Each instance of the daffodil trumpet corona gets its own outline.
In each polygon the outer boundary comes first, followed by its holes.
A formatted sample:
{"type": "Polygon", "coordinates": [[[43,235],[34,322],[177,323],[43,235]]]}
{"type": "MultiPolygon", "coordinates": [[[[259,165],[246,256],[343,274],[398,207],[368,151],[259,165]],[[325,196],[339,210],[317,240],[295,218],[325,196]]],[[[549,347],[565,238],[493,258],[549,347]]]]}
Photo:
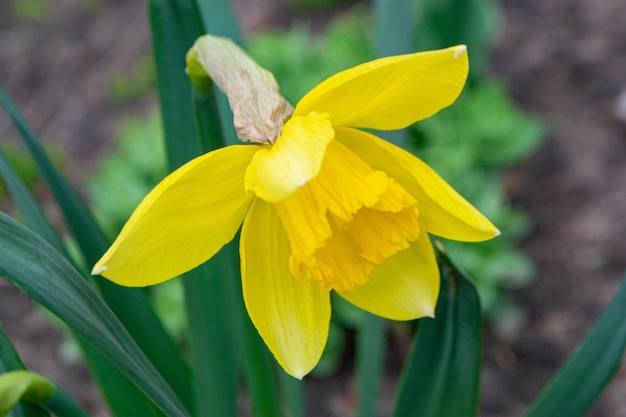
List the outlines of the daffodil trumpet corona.
{"type": "Polygon", "coordinates": [[[241,144],[224,147],[195,158],[166,177],[140,203],[109,250],[99,260],[92,271],[124,286],[145,286],[160,283],[192,269],[212,257],[241,230],[240,249],[243,295],[248,314],[270,350],[287,373],[300,379],[317,364],[326,343],[331,312],[330,291],[334,291],[349,302],[376,315],[395,320],[407,320],[433,315],[439,289],[439,272],[429,234],[460,241],[483,241],[499,235],[497,228],[422,161],[406,151],[359,128],[382,130],[400,129],[432,115],[451,104],[461,92],[469,72],[466,46],[377,59],[339,73],[318,84],[293,107],[280,94],[275,79],[230,40],[209,35],[199,38],[187,56],[187,73],[197,87],[213,83],[227,95],[241,144]]]}

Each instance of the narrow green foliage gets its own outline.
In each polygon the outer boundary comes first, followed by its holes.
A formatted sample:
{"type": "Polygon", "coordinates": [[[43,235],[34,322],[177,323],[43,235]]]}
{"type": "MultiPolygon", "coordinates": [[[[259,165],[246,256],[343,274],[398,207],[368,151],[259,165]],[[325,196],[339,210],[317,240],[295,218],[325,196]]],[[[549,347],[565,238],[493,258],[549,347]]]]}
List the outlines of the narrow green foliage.
{"type": "Polygon", "coordinates": [[[441,289],[434,319],[425,318],[418,321],[418,329],[408,361],[405,365],[393,417],[471,417],[476,415],[479,397],[481,354],[481,316],[478,295],[470,282],[450,261],[443,252],[440,257],[441,289]]]}
{"type": "Polygon", "coordinates": [[[378,400],[380,393],[383,376],[385,355],[386,335],[386,320],[380,317],[371,314],[367,314],[360,329],[358,337],[357,360],[357,390],[358,406],[357,417],[374,417],[378,415],[378,400]]]}
{"type": "Polygon", "coordinates": [[[2,328],[0,322],[0,373],[15,370],[21,370],[25,369],[24,365],[15,348],[6,334],[2,328]]]}
{"type": "MultiPolygon", "coordinates": [[[[25,370],[25,368],[20,357],[6,334],[2,328],[0,322],[0,375],[6,372],[18,370],[25,370]]],[[[13,417],[49,417],[48,413],[40,407],[36,405],[23,402],[18,402],[13,408],[10,415],[13,417]]]]}
{"type": "Polygon", "coordinates": [[[472,69],[469,75],[471,81],[478,81],[488,74],[491,49],[494,40],[501,25],[501,9],[497,1],[493,0],[411,0],[415,5],[415,11],[417,19],[417,29],[415,35],[415,45],[418,50],[425,50],[442,48],[458,44],[468,44],[468,51],[472,69]]]}
{"type": "Polygon", "coordinates": [[[374,4],[376,40],[375,45],[379,56],[389,56],[410,53],[414,51],[414,44],[416,16],[416,6],[413,0],[377,0],[374,4]]]}
{"type": "MultiPolygon", "coordinates": [[[[82,339],[78,337],[78,342],[80,346],[88,367],[96,380],[109,407],[114,415],[122,417],[131,414],[146,416],[157,416],[162,415],[145,396],[112,365],[82,339]]],[[[69,258],[59,236],[48,221],[43,213],[20,179],[13,170],[11,166],[7,164],[0,152],[0,173],[7,185],[19,210],[23,215],[29,227],[68,259],[69,258]]],[[[20,369],[14,367],[10,369],[20,369]]]]}
{"type": "Polygon", "coordinates": [[[626,346],[626,275],[619,289],[613,300],[596,324],[587,338],[577,349],[550,382],[548,386],[531,406],[529,410],[523,417],[577,417],[585,415],[619,369],[621,364],[626,346]]]}
{"type": "Polygon", "coordinates": [[[218,102],[213,90],[206,92],[200,92],[194,88],[193,94],[195,119],[200,140],[202,151],[207,152],[219,148],[223,146],[222,139],[222,127],[219,118],[215,116],[219,114],[218,102]]]}
{"type": "Polygon", "coordinates": [[[238,369],[229,317],[227,313],[229,299],[225,296],[227,283],[220,267],[220,256],[219,254],[207,263],[185,274],[184,283],[186,308],[189,325],[189,340],[194,372],[194,385],[197,405],[195,417],[210,417],[233,416],[238,415],[237,402],[239,387],[238,369]]]}
{"type": "MultiPolygon", "coordinates": [[[[196,3],[192,1],[173,1],[151,0],[150,5],[150,18],[154,51],[156,61],[169,167],[173,170],[206,151],[222,146],[218,119],[213,91],[210,87],[205,91],[192,91],[191,84],[185,72],[185,56],[197,38],[205,32],[196,3]]],[[[234,349],[228,315],[224,311],[228,298],[224,296],[225,276],[215,257],[212,262],[185,274],[183,280],[187,318],[189,323],[191,358],[193,365],[193,391],[196,398],[195,413],[196,417],[213,417],[237,415],[238,371],[234,357],[234,349]]]]}
{"type": "Polygon", "coordinates": [[[195,0],[203,23],[207,33],[218,36],[227,37],[237,44],[242,45],[243,41],[233,9],[230,1],[226,0],[195,0]]]}
{"type": "Polygon", "coordinates": [[[62,417],[88,417],[88,415],[82,407],[64,390],[52,382],[35,373],[24,370],[14,370],[0,374],[0,416],[3,417],[21,401],[37,405],[55,415],[62,417]]]}
{"type": "Polygon", "coordinates": [[[40,403],[45,402],[52,397],[54,388],[50,382],[44,378],[32,372],[24,370],[15,370],[0,374],[0,417],[3,417],[21,400],[33,403],[40,403]]]}
{"type": "MultiPolygon", "coordinates": [[[[229,38],[234,42],[240,46],[244,44],[231,3],[227,0],[195,0],[205,29],[205,33],[229,38]]],[[[221,126],[221,133],[220,137],[223,145],[230,145],[238,143],[238,138],[233,125],[233,115],[227,98],[221,91],[214,91],[215,97],[217,104],[219,119],[221,126]]]]}
{"type": "MultiPolygon", "coordinates": [[[[190,407],[192,402],[188,370],[177,348],[162,326],[141,290],[134,288],[123,288],[97,276],[95,280],[104,299],[130,332],[146,354],[162,373],[186,405],[190,407]]],[[[37,164],[43,177],[55,198],[73,235],[77,241],[87,265],[93,265],[108,248],[109,243],[84,203],[70,185],[56,170],[26,121],[4,90],[0,87],[0,103],[5,109],[14,123],[37,164]]]]}
{"type": "Polygon", "coordinates": [[[45,402],[41,404],[43,408],[47,410],[53,415],[63,417],[89,417],[89,415],[69,393],[57,385],[53,384],[54,388],[52,397],[45,402]]]}
{"type": "Polygon", "coordinates": [[[79,336],[77,339],[87,366],[90,372],[97,384],[102,394],[108,408],[112,414],[118,417],[124,417],[130,415],[135,415],[143,417],[163,417],[164,415],[142,391],[132,382],[113,364],[90,344],[79,336]]]}
{"type": "Polygon", "coordinates": [[[0,243],[0,274],[20,288],[36,301],[56,315],[90,343],[105,357],[118,367],[133,382],[162,410],[170,417],[187,417],[188,415],[183,405],[112,312],[67,260],[39,237],[3,213],[0,213],[0,227],[3,231],[3,239],[0,243]]]}
{"type": "Polygon", "coordinates": [[[185,72],[185,55],[196,39],[205,32],[194,0],[150,0],[148,4],[154,55],[156,64],[157,82],[165,132],[167,153],[171,171],[189,161],[190,156],[197,156],[200,152],[200,145],[193,114],[191,86],[185,72]]]}
{"type": "Polygon", "coordinates": [[[20,178],[5,158],[0,148],[0,176],[3,180],[16,205],[19,209],[26,223],[57,250],[63,253],[64,249],[61,239],[50,223],[46,218],[41,209],[20,178]]]}
{"type": "Polygon", "coordinates": [[[96,225],[83,202],[69,184],[56,170],[27,122],[4,90],[0,86],[0,103],[12,120],[29,150],[50,190],[60,200],[59,205],[67,219],[73,219],[68,225],[79,243],[86,259],[96,261],[101,255],[100,248],[107,247],[108,243],[96,225]]]}
{"type": "MultiPolygon", "coordinates": [[[[381,57],[404,54],[413,52],[414,46],[415,18],[413,0],[377,0],[375,3],[375,12],[376,48],[377,56],[381,57]]],[[[406,149],[410,140],[406,129],[395,131],[386,131],[381,136],[398,146],[406,149]]]]}
{"type": "Polygon", "coordinates": [[[300,381],[294,378],[279,369],[278,372],[280,373],[282,394],[284,398],[286,413],[287,417],[305,417],[304,394],[305,382],[304,380],[300,381]]]}

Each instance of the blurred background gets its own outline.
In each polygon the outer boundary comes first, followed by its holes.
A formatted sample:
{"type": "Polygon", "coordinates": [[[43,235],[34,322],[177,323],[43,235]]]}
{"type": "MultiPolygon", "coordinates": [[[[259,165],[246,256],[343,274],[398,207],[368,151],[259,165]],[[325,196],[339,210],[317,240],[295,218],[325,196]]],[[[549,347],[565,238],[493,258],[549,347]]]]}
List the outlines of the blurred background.
{"type": "MultiPolygon", "coordinates": [[[[471,274],[480,292],[485,318],[481,416],[519,416],[590,329],[612,297],[626,267],[626,0],[416,0],[412,4],[411,50],[433,49],[460,43],[469,44],[471,73],[467,88],[455,105],[405,131],[406,144],[492,219],[504,233],[499,239],[480,245],[445,243],[455,260],[471,274]]],[[[166,172],[145,1],[135,0],[0,0],[0,83],[18,104],[58,165],[90,203],[110,236],[114,236],[136,204],[166,172]]],[[[294,105],[305,92],[329,75],[375,57],[381,33],[401,29],[376,26],[375,5],[365,0],[235,0],[233,4],[250,53],[275,75],[286,98],[294,105]]],[[[75,348],[62,327],[6,282],[0,279],[0,321],[30,368],[54,379],[76,396],[96,416],[107,415],[75,348]]],[[[354,332],[361,318],[359,312],[339,303],[335,311],[327,352],[315,373],[307,379],[307,400],[312,416],[351,416],[354,406],[353,386],[354,332]]],[[[48,197],[7,116],[0,112],[0,146],[38,197],[45,202],[48,197]]],[[[186,321],[179,307],[182,293],[179,283],[175,282],[150,289],[155,308],[184,347],[186,321]]],[[[389,328],[385,398],[390,399],[414,324],[396,323],[389,328]]],[[[626,372],[624,367],[589,415],[595,417],[626,416],[626,372]]],[[[13,214],[11,203],[0,181],[0,208],[13,214]]],[[[63,226],[52,204],[48,212],[62,230],[63,226]]],[[[390,408],[389,400],[381,402],[381,416],[390,408]]]]}

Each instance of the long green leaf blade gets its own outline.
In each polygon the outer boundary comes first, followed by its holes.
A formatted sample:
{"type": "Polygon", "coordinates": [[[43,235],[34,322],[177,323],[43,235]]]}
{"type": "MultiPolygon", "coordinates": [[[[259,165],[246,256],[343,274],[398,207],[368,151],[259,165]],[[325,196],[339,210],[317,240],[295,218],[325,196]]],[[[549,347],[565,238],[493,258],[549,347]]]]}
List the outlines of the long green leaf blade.
{"type": "Polygon", "coordinates": [[[2,177],[6,186],[16,205],[20,211],[26,223],[56,249],[60,252],[64,252],[63,244],[58,234],[54,229],[45,216],[39,206],[17,174],[10,165],[4,156],[0,148],[0,177],[2,177]]]}
{"type": "Polygon", "coordinates": [[[150,0],[148,4],[153,48],[155,58],[159,96],[166,140],[166,146],[170,170],[173,170],[187,162],[190,158],[199,155],[200,148],[192,104],[192,92],[190,83],[185,72],[185,55],[196,39],[204,33],[204,29],[195,2],[191,0],[150,0]]]}
{"type": "MultiPolygon", "coordinates": [[[[415,19],[415,6],[416,2],[413,0],[375,0],[374,5],[376,50],[378,57],[382,57],[409,53],[414,51],[414,35],[416,22],[415,19]]],[[[401,147],[406,148],[409,143],[409,138],[406,129],[394,131],[385,131],[382,137],[391,142],[401,147]]]]}
{"type": "Polygon", "coordinates": [[[380,393],[384,368],[386,334],[387,324],[385,319],[368,313],[359,331],[357,343],[358,343],[357,358],[357,388],[358,404],[357,417],[375,417],[378,413],[378,401],[380,393]]]}
{"type": "Polygon", "coordinates": [[[577,349],[551,381],[548,386],[531,406],[525,417],[546,417],[550,416],[569,417],[583,416],[598,398],[603,390],[620,367],[626,345],[626,275],[619,289],[613,300],[596,324],[587,338],[577,349]]]}
{"type": "Polygon", "coordinates": [[[230,325],[227,319],[228,299],[224,296],[226,283],[225,278],[220,272],[219,264],[222,257],[218,253],[213,259],[198,268],[185,274],[185,298],[190,331],[190,349],[194,366],[194,382],[196,398],[196,417],[211,417],[234,416],[238,414],[237,400],[239,389],[238,369],[230,325]]]}
{"type": "MultiPolygon", "coordinates": [[[[192,406],[190,378],[188,369],[175,345],[156,316],[144,294],[139,289],[120,287],[101,277],[95,277],[95,281],[103,297],[150,359],[188,407],[192,406]]],[[[56,200],[72,233],[78,244],[88,265],[94,265],[108,247],[109,243],[82,200],[69,184],[58,172],[52,164],[31,128],[5,91],[0,86],[0,104],[5,108],[35,160],[43,177],[56,200]]]]}
{"type": "MultiPolygon", "coordinates": [[[[149,4],[153,46],[157,68],[160,101],[163,118],[170,171],[204,152],[221,146],[220,128],[213,91],[192,91],[190,82],[185,72],[185,55],[197,37],[203,35],[204,29],[194,1],[173,1],[151,0],[149,4]]],[[[189,324],[190,357],[193,364],[193,383],[196,403],[195,408],[196,417],[216,417],[237,415],[237,400],[239,392],[239,377],[229,319],[225,311],[228,300],[224,295],[225,277],[221,274],[218,255],[210,262],[185,274],[183,280],[186,310],[189,324]]]]}
{"type": "MultiPolygon", "coordinates": [[[[87,365],[96,381],[110,409],[114,415],[122,417],[131,414],[139,416],[159,416],[163,414],[122,374],[87,343],[79,337],[78,341],[87,365]]],[[[61,240],[57,233],[48,221],[41,209],[19,177],[5,159],[0,151],[0,173],[19,210],[23,215],[31,230],[41,236],[59,252],[69,259],[61,240]]]]}
{"type": "Polygon", "coordinates": [[[443,254],[440,261],[441,289],[434,319],[421,319],[408,362],[403,372],[399,393],[393,414],[396,417],[470,417],[476,414],[478,404],[481,355],[481,314],[478,296],[472,284],[450,262],[443,254]]]}
{"type": "MultiPolygon", "coordinates": [[[[226,0],[194,0],[196,3],[205,28],[205,32],[210,34],[229,38],[239,46],[243,46],[244,42],[230,1],[226,0]]],[[[239,142],[236,132],[233,125],[233,115],[227,97],[220,91],[214,91],[219,111],[219,120],[222,127],[222,143],[226,145],[231,145],[239,142]]]]}
{"type": "Polygon", "coordinates": [[[3,417],[21,401],[37,405],[55,415],[61,417],[88,417],[87,413],[70,394],[53,382],[33,372],[25,370],[14,370],[0,374],[0,416],[3,417]]]}
{"type": "Polygon", "coordinates": [[[282,394],[284,398],[285,405],[286,411],[287,409],[286,415],[290,417],[305,417],[306,414],[305,409],[304,402],[305,381],[296,379],[286,373],[279,370],[281,382],[282,394]]]}
{"type": "Polygon", "coordinates": [[[86,251],[85,257],[88,262],[92,259],[98,259],[101,255],[99,248],[108,246],[108,242],[97,226],[83,202],[65,179],[58,173],[24,117],[1,86],[0,89],[0,103],[13,122],[34,159],[43,177],[51,191],[57,199],[65,218],[75,220],[68,224],[82,249],[86,251]],[[86,244],[83,245],[83,235],[86,244]]]}
{"type": "Polygon", "coordinates": [[[0,274],[27,293],[30,297],[51,311],[94,346],[98,351],[115,365],[149,397],[166,415],[174,417],[188,417],[186,410],[178,398],[144,354],[114,314],[65,258],[38,236],[3,213],[0,213],[0,230],[4,231],[0,245],[0,274]]]}
{"type": "Polygon", "coordinates": [[[119,369],[114,366],[93,347],[80,337],[76,337],[78,342],[87,366],[91,374],[96,381],[108,407],[113,415],[120,417],[131,415],[146,417],[150,416],[161,417],[164,415],[146,396],[143,392],[126,377],[122,373],[119,369]]]}

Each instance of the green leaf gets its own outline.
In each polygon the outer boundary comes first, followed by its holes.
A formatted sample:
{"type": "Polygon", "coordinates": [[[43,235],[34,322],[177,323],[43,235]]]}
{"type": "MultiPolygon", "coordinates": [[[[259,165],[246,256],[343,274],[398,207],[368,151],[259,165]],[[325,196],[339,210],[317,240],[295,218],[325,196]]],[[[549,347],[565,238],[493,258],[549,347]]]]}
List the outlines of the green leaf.
{"type": "Polygon", "coordinates": [[[41,404],[42,408],[48,411],[52,414],[59,417],[90,417],[87,413],[73,397],[69,393],[59,386],[53,383],[53,394],[51,398],[41,404]]]}
{"type": "Polygon", "coordinates": [[[0,325],[0,373],[15,370],[21,370],[25,369],[24,365],[22,361],[10,340],[0,325]]]}
{"type": "Polygon", "coordinates": [[[201,16],[206,32],[218,36],[226,37],[231,39],[236,43],[242,45],[242,39],[236,18],[230,1],[226,0],[195,0],[201,16]]]}
{"type": "Polygon", "coordinates": [[[548,386],[531,406],[529,410],[523,417],[546,417],[551,416],[568,417],[583,416],[593,404],[620,367],[626,345],[626,276],[615,297],[584,342],[577,349],[550,382],[548,386]]]}
{"type": "MultiPolygon", "coordinates": [[[[6,334],[0,325],[0,374],[10,371],[19,370],[24,370],[25,368],[20,357],[6,334]]],[[[11,411],[12,417],[50,417],[47,412],[36,405],[23,402],[18,402],[11,411]]]]}
{"type": "Polygon", "coordinates": [[[358,337],[357,362],[358,417],[374,417],[378,414],[377,406],[383,377],[385,353],[386,320],[382,318],[368,313],[360,329],[358,337]]]}
{"type": "Polygon", "coordinates": [[[239,377],[232,332],[228,313],[228,299],[225,295],[227,284],[225,277],[220,271],[220,263],[223,256],[221,251],[208,262],[185,274],[184,282],[186,309],[188,314],[190,351],[194,368],[194,383],[196,398],[196,417],[209,417],[236,416],[238,412],[239,377]]]}
{"type": "Polygon", "coordinates": [[[20,400],[36,403],[46,402],[52,397],[54,388],[50,382],[44,378],[32,372],[21,370],[16,370],[0,374],[0,417],[4,417],[20,400]]]}
{"type": "Polygon", "coordinates": [[[475,415],[478,405],[481,356],[481,317],[479,300],[476,291],[470,282],[450,261],[442,252],[440,259],[441,289],[434,319],[427,318],[421,319],[408,362],[405,366],[393,415],[397,417],[470,417],[475,415]]]}
{"type": "Polygon", "coordinates": [[[289,417],[305,417],[304,396],[305,380],[298,380],[279,369],[282,394],[285,400],[285,408],[289,417]]]}
{"type": "Polygon", "coordinates": [[[64,390],[52,382],[35,373],[24,370],[16,370],[0,374],[0,417],[4,417],[11,409],[15,407],[20,400],[37,405],[59,417],[88,417],[88,415],[82,407],[64,390]]]}
{"type": "MultiPolygon", "coordinates": [[[[166,144],[170,170],[175,169],[201,153],[222,146],[215,100],[212,89],[192,92],[191,85],[185,71],[185,56],[195,40],[205,32],[194,1],[184,1],[150,0],[149,5],[153,47],[157,68],[161,109],[163,115],[166,144]]],[[[218,255],[211,262],[184,274],[185,304],[190,330],[190,354],[194,370],[193,386],[196,399],[195,410],[196,417],[214,417],[236,415],[239,390],[239,378],[229,320],[230,315],[224,312],[229,300],[224,293],[225,279],[219,265],[218,255]]]]}
{"type": "MultiPolygon", "coordinates": [[[[205,29],[204,33],[207,33],[228,38],[240,46],[244,45],[242,37],[240,33],[235,15],[230,1],[226,0],[194,0],[200,13],[201,18],[205,29]]],[[[217,103],[219,120],[222,127],[222,143],[231,145],[239,142],[234,128],[233,121],[234,116],[227,99],[225,95],[219,91],[215,91],[215,98],[217,103]]]]}
{"type": "MultiPolygon", "coordinates": [[[[80,346],[88,367],[94,377],[98,382],[98,386],[113,414],[122,417],[132,414],[142,416],[158,416],[162,415],[146,397],[111,364],[82,339],[78,338],[78,342],[80,346]]],[[[0,152],[0,172],[6,183],[18,208],[23,215],[30,228],[41,236],[59,252],[69,259],[60,238],[22,182],[10,166],[2,157],[0,152]]],[[[14,366],[10,369],[21,369],[14,366]]]]}
{"type": "Polygon", "coordinates": [[[146,417],[161,417],[164,415],[140,389],[125,377],[124,374],[81,337],[77,337],[78,342],[87,366],[91,374],[95,380],[112,414],[118,417],[123,417],[131,415],[146,417]]]}
{"type": "MultiPolygon", "coordinates": [[[[410,53],[414,51],[413,38],[415,30],[415,6],[411,0],[376,0],[375,5],[376,48],[378,57],[380,57],[410,53]]],[[[385,131],[382,137],[400,147],[407,148],[409,142],[407,130],[402,129],[395,131],[385,131]]]]}
{"type": "MultiPolygon", "coordinates": [[[[187,406],[192,407],[192,401],[189,371],[178,350],[152,309],[146,297],[140,289],[120,287],[101,277],[94,278],[104,299],[131,334],[148,357],[155,365],[187,406]]],[[[59,206],[69,227],[79,246],[88,265],[94,265],[108,247],[109,243],[82,200],[65,179],[57,172],[28,124],[4,90],[0,86],[0,103],[8,113],[30,151],[59,206]]]]}
{"type": "Polygon", "coordinates": [[[201,92],[196,89],[193,90],[194,110],[194,114],[198,133],[200,140],[202,151],[207,152],[219,148],[223,146],[223,140],[222,127],[219,118],[219,108],[216,97],[212,88],[209,92],[201,92]]]}
{"type": "Polygon", "coordinates": [[[195,2],[191,0],[150,0],[148,4],[153,48],[156,64],[158,88],[166,140],[166,146],[170,170],[174,170],[189,160],[191,155],[196,156],[200,153],[200,144],[198,140],[192,105],[191,85],[185,73],[185,55],[192,46],[196,39],[204,33],[204,29],[195,2]],[[173,138],[185,138],[180,141],[173,138]]]}
{"type": "Polygon", "coordinates": [[[62,242],[58,234],[51,225],[34,199],[26,187],[17,174],[12,168],[0,149],[0,177],[2,177],[16,205],[19,209],[26,223],[56,249],[61,252],[64,251],[62,242]]]}
{"type": "Polygon", "coordinates": [[[114,314],[65,258],[38,236],[0,211],[0,230],[3,230],[3,238],[0,242],[0,274],[20,288],[33,299],[48,309],[66,323],[116,366],[132,381],[167,415],[173,417],[187,417],[188,414],[178,398],[143,353],[114,314]]]}

